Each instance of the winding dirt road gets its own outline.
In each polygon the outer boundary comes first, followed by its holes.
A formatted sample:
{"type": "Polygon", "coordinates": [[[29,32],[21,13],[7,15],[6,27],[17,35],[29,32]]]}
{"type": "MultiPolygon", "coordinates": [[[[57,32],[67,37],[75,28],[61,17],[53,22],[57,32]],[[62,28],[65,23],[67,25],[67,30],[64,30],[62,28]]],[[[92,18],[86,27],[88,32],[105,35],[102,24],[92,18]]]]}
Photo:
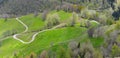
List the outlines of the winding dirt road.
{"type": "MultiPolygon", "coordinates": [[[[33,35],[31,40],[28,42],[26,42],[22,40],[17,37],[19,35],[21,35],[21,33],[17,34],[13,35],[13,38],[19,41],[24,44],[28,44],[34,41],[37,35],[40,33],[51,30],[56,29],[58,27],[54,28],[56,27],[53,28],[44,30],[38,32],[33,35]]],[[[28,31],[28,26],[22,22],[22,21],[17,18],[16,19],[17,21],[22,24],[25,28],[25,29],[22,33],[24,33],[28,31]]]]}
{"type": "MultiPolygon", "coordinates": [[[[66,24],[64,23],[63,23],[54,27],[50,29],[43,30],[38,32],[33,35],[30,41],[26,42],[17,37],[17,36],[22,34],[23,33],[27,32],[28,30],[28,26],[20,20],[18,19],[20,18],[16,18],[17,21],[25,27],[25,30],[23,32],[13,35],[13,37],[14,39],[19,41],[24,44],[28,44],[34,41],[37,35],[40,33],[51,30],[58,28],[61,26],[64,26],[66,24]]],[[[91,22],[95,22],[97,23],[99,22],[93,21],[91,22]]],[[[5,40],[4,38],[3,40],[5,40]]],[[[2,41],[1,39],[0,41],[2,41]]],[[[8,38],[8,37],[7,36],[7,38],[8,38]]]]}
{"type": "Polygon", "coordinates": [[[28,31],[28,26],[22,22],[22,21],[17,18],[16,19],[17,21],[22,24],[25,28],[26,29],[22,32],[18,34],[13,35],[13,38],[25,44],[27,44],[27,42],[25,42],[17,37],[19,35],[22,33],[24,33],[28,31]]]}

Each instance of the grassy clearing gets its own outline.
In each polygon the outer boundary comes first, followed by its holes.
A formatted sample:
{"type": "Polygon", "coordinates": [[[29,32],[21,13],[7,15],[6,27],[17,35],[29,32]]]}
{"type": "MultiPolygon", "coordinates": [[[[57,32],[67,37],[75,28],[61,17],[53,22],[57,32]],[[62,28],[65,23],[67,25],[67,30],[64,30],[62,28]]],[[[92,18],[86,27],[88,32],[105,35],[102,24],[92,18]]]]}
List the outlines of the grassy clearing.
{"type": "MultiPolygon", "coordinates": [[[[32,14],[28,14],[30,15],[23,16],[19,18],[28,26],[29,30],[30,31],[42,29],[45,25],[45,23],[46,22],[42,21],[41,14],[40,14],[36,17],[32,14]]],[[[52,10],[49,14],[59,13],[58,14],[59,16],[61,21],[62,21],[66,20],[70,18],[71,15],[72,17],[72,13],[67,13],[63,11],[57,11],[59,12],[53,11],[52,10]]]]}
{"type": "Polygon", "coordinates": [[[83,43],[89,41],[92,43],[93,47],[98,48],[104,43],[104,39],[100,37],[96,38],[89,38],[87,34],[86,33],[80,38],[82,39],[77,39],[78,42],[83,43]]]}
{"type": "MultiPolygon", "coordinates": [[[[90,41],[93,46],[95,49],[99,49],[102,44],[104,43],[104,39],[99,37],[100,38],[88,38],[88,35],[86,34],[82,34],[84,35],[80,35],[82,36],[76,39],[73,39],[77,42],[80,42],[81,44],[86,42],[90,41]]],[[[65,43],[58,44],[54,46],[53,46],[50,48],[46,50],[51,50],[55,52],[57,52],[58,55],[61,55],[56,51],[60,51],[61,48],[64,48],[66,51],[70,48],[68,46],[69,42],[65,42],[65,43]]]]}
{"type": "Polygon", "coordinates": [[[26,46],[26,48],[22,50],[24,50],[24,51],[29,49],[29,52],[26,53],[30,53],[33,49],[35,51],[33,52],[39,53],[41,49],[45,48],[51,45],[51,43],[55,44],[59,42],[62,42],[68,40],[76,38],[74,37],[78,37],[87,29],[83,28],[61,28],[63,29],[58,29],[45,32],[40,34],[36,37],[38,39],[34,39],[36,40],[32,43],[28,45],[30,46],[26,46]],[[27,47],[31,46],[31,49],[30,49],[27,47]],[[76,33],[77,33],[77,34],[76,35],[76,33]]]}
{"type": "Polygon", "coordinates": [[[61,21],[69,20],[72,15],[72,13],[68,13],[64,11],[60,10],[62,11],[53,11],[49,13],[51,14],[58,13],[59,16],[61,21]]]}
{"type": "Polygon", "coordinates": [[[44,23],[41,18],[40,15],[36,17],[35,18],[33,14],[30,14],[25,16],[20,17],[20,20],[25,23],[28,27],[29,31],[39,30],[43,28],[44,27],[44,23]]]}
{"type": "Polygon", "coordinates": [[[90,40],[92,44],[95,48],[99,47],[104,43],[104,39],[99,37],[97,38],[91,38],[90,40]]]}
{"type": "Polygon", "coordinates": [[[14,52],[18,51],[20,48],[20,46],[24,45],[20,42],[16,40],[11,37],[3,41],[2,42],[2,46],[0,48],[0,52],[1,50],[0,54],[0,58],[4,58],[8,57],[12,58],[14,52]]]}
{"type": "Polygon", "coordinates": [[[20,33],[21,32],[24,30],[24,26],[22,26],[19,22],[12,18],[8,19],[5,23],[4,19],[0,19],[0,37],[11,34],[14,32],[20,33]]]}
{"type": "MultiPolygon", "coordinates": [[[[75,27],[69,27],[61,28],[57,29],[44,32],[37,35],[35,40],[32,43],[28,44],[23,44],[20,42],[16,40],[11,37],[6,40],[2,41],[2,46],[0,47],[0,51],[4,51],[0,53],[0,58],[4,58],[8,57],[13,58],[14,51],[15,52],[20,56],[24,56],[23,57],[31,53],[31,52],[35,52],[35,53],[39,54],[42,50],[47,49],[52,45],[50,44],[56,44],[54,45],[56,46],[52,47],[55,51],[55,49],[59,49],[59,47],[60,47],[58,43],[63,42],[66,42],[63,45],[65,47],[67,47],[67,42],[64,41],[67,41],[72,39],[76,39],[81,42],[81,43],[86,41],[89,40],[90,40],[94,47],[97,47],[101,45],[103,41],[103,39],[89,38],[87,34],[84,34],[84,31],[85,33],[87,29],[83,27],[80,27],[80,24],[82,23],[77,23],[75,27]]],[[[40,15],[36,17],[35,18],[33,14],[30,14],[25,16],[20,17],[21,22],[22,21],[28,26],[29,30],[30,31],[34,31],[39,30],[43,28],[45,24],[43,20],[42,22],[41,16],[42,15],[40,15]]],[[[3,23],[4,22],[2,19],[2,22],[0,20],[0,24],[2,27],[0,30],[3,31],[2,30],[4,31],[13,29],[18,30],[22,32],[24,30],[24,26],[15,20],[6,21],[10,23],[5,24],[7,23],[3,23]],[[5,27],[1,25],[6,24],[5,30],[2,28],[5,27]],[[13,23],[16,23],[12,25],[11,23],[15,22],[13,23]],[[8,28],[10,24],[10,29],[8,29],[8,28]]],[[[60,21],[63,22],[67,20],[69,20],[69,19],[72,15],[72,13],[67,13],[63,11],[57,11],[59,12],[53,11],[48,14],[51,14],[58,13],[58,14],[60,17],[60,21]]],[[[35,32],[29,32],[31,33],[27,33],[19,35],[18,37],[24,41],[29,41],[34,33],[35,32]]],[[[94,22],[90,22],[92,23],[92,26],[96,26],[98,24],[94,22]]],[[[2,32],[1,32],[0,34],[2,34],[2,32]]]]}
{"type": "MultiPolygon", "coordinates": [[[[29,31],[33,31],[36,30],[43,29],[45,25],[45,23],[46,22],[42,21],[41,14],[40,14],[36,17],[35,18],[33,14],[28,14],[30,15],[23,16],[19,18],[28,26],[29,31]]],[[[67,13],[63,11],[57,11],[59,12],[53,11],[52,11],[48,14],[53,14],[57,13],[59,15],[60,19],[61,22],[70,18],[71,15],[72,17],[72,13],[67,13]]],[[[26,34],[22,34],[18,36],[20,39],[27,41],[30,39],[32,38],[30,38],[33,34],[34,33],[30,33],[26,34]],[[25,39],[27,38],[29,37],[29,39],[27,40],[25,39]],[[29,36],[28,37],[28,35],[29,35],[29,36]]]]}
{"type": "Polygon", "coordinates": [[[20,52],[17,54],[22,55],[23,55],[23,52],[26,56],[27,55],[32,52],[40,53],[41,50],[47,48],[48,48],[48,45],[49,47],[51,43],[57,44],[57,43],[72,39],[75,39],[75,37],[79,37],[83,34],[82,33],[86,31],[86,29],[85,28],[81,28],[75,27],[77,28],[69,27],[68,28],[64,28],[52,30],[50,31],[44,32],[40,34],[36,37],[35,41],[34,41],[31,43],[27,45],[23,44],[18,41],[15,40],[11,38],[3,41],[3,44],[1,48],[0,49],[1,50],[6,52],[2,53],[2,55],[0,55],[0,57],[5,56],[11,56],[11,53],[12,55],[15,51],[20,52]]]}
{"type": "Polygon", "coordinates": [[[28,41],[32,40],[32,36],[36,33],[35,32],[31,32],[29,33],[24,33],[17,36],[18,38],[26,42],[30,42],[28,41]]]}

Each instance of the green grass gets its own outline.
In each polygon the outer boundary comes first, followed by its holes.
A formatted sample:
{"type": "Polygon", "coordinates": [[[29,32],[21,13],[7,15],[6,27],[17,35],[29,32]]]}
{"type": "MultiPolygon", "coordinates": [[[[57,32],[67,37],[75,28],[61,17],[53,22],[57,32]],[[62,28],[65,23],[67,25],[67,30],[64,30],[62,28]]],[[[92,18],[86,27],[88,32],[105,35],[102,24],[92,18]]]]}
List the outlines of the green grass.
{"type": "Polygon", "coordinates": [[[44,49],[49,47],[51,43],[57,44],[57,43],[72,39],[74,39],[81,36],[86,30],[85,28],[81,28],[75,27],[76,28],[71,27],[65,28],[64,28],[52,30],[50,31],[44,32],[40,34],[36,37],[35,41],[34,41],[30,44],[25,44],[27,45],[20,43],[20,42],[15,40],[11,38],[4,41],[3,42],[2,47],[0,49],[1,50],[6,52],[3,52],[0,56],[0,57],[5,56],[11,56],[11,54],[15,51],[19,51],[19,55],[22,55],[23,53],[26,55],[27,55],[32,52],[39,53],[44,49]]]}
{"type": "MultiPolygon", "coordinates": [[[[41,14],[39,14],[39,16],[36,17],[34,17],[34,15],[33,14],[29,14],[30,15],[23,16],[19,18],[28,26],[29,31],[39,30],[39,29],[42,29],[45,26],[45,22],[44,21],[42,21],[41,14]]],[[[60,16],[60,21],[65,21],[65,20],[69,19],[70,16],[72,16],[72,13],[67,13],[63,11],[58,11],[58,12],[55,11],[51,11],[50,14],[58,13],[59,16],[60,16]]],[[[32,36],[32,33],[29,33],[29,34],[21,34],[20,36],[18,36],[21,39],[26,41],[29,41],[29,39],[32,39],[30,38],[32,36]],[[28,35],[30,35],[28,36],[28,35]],[[28,38],[29,37],[29,38],[28,38]]]]}
{"type": "Polygon", "coordinates": [[[76,22],[75,26],[86,26],[87,21],[89,21],[91,26],[89,27],[95,27],[99,25],[99,22],[92,20],[91,20],[84,19],[80,20],[80,22],[76,22]]]}
{"type": "Polygon", "coordinates": [[[14,52],[18,51],[20,48],[20,46],[24,45],[20,42],[16,40],[11,37],[3,41],[2,42],[2,46],[0,48],[0,52],[1,50],[0,54],[0,58],[4,58],[8,57],[12,58],[14,52]]]}
{"type": "MultiPolygon", "coordinates": [[[[13,58],[14,51],[15,52],[19,55],[17,56],[22,56],[24,54],[25,56],[31,54],[29,53],[34,52],[38,54],[43,50],[48,49],[49,49],[51,45],[51,44],[55,44],[55,46],[50,48],[52,48],[55,50],[55,49],[59,49],[59,45],[62,46],[63,46],[67,48],[68,41],[67,43],[66,41],[74,39],[76,39],[76,41],[80,41],[81,43],[86,41],[89,40],[90,40],[94,47],[98,47],[103,43],[103,39],[95,38],[89,38],[87,34],[85,33],[87,29],[83,27],[79,27],[80,23],[77,23],[75,27],[68,27],[62,28],[51,30],[41,33],[37,35],[35,40],[32,43],[28,44],[23,44],[20,42],[16,40],[11,37],[3,41],[2,42],[2,46],[0,47],[0,51],[3,51],[1,52],[0,53],[0,58],[4,58],[8,57],[13,58]],[[62,42],[64,42],[63,45],[59,44],[62,42]]],[[[45,24],[43,20],[42,22],[41,14],[35,18],[33,14],[30,14],[25,16],[20,17],[20,20],[24,22],[28,27],[29,29],[29,31],[34,31],[39,30],[43,28],[45,24]]],[[[24,31],[24,26],[17,21],[13,19],[11,20],[6,21],[8,22],[4,22],[4,20],[0,20],[0,26],[2,26],[2,28],[0,28],[0,35],[9,30],[15,30],[19,31],[19,33],[23,31],[24,31]]],[[[72,13],[67,13],[63,11],[53,11],[48,14],[51,14],[58,13],[59,17],[60,15],[60,20],[61,22],[65,22],[66,20],[70,20],[69,19],[72,15],[72,13]]],[[[19,35],[18,37],[24,41],[29,41],[34,33],[32,32],[28,33],[27,33],[19,35]]],[[[93,22],[91,22],[92,24],[92,26],[96,26],[97,24],[93,22]]]]}
{"type": "Polygon", "coordinates": [[[19,22],[12,18],[9,18],[5,23],[4,19],[0,19],[0,37],[4,36],[8,34],[12,34],[12,32],[16,32],[19,33],[23,31],[24,29],[23,24],[22,26],[19,22]]]}
{"type": "MultiPolygon", "coordinates": [[[[26,46],[26,48],[24,49],[24,52],[26,50],[29,49],[29,51],[35,50],[35,52],[39,53],[40,50],[39,49],[42,49],[46,47],[50,46],[51,43],[54,43],[55,44],[59,42],[62,42],[67,40],[74,39],[75,37],[79,37],[85,31],[85,28],[62,28],[62,29],[56,29],[56,30],[48,31],[48,32],[45,32],[38,35],[37,37],[37,39],[35,39],[35,41],[33,43],[29,44],[29,46],[26,46]],[[27,48],[27,47],[32,46],[33,49],[29,49],[29,48],[27,48]],[[76,33],[78,33],[76,34],[76,33]],[[35,47],[36,47],[36,48],[35,47]],[[39,49],[38,48],[39,48],[39,49]]],[[[27,53],[30,53],[30,52],[27,52],[27,53]]]]}
{"type": "MultiPolygon", "coordinates": [[[[29,27],[29,31],[37,30],[42,29],[43,29],[44,25],[45,27],[45,23],[46,22],[42,21],[41,14],[40,14],[36,17],[34,17],[34,14],[30,14],[25,16],[20,17],[20,21],[21,20],[29,27]]],[[[69,19],[72,15],[72,13],[67,13],[63,11],[58,11],[58,12],[56,11],[52,11],[48,14],[53,14],[58,13],[58,14],[60,18],[61,23],[62,22],[69,19]]]]}
{"type": "Polygon", "coordinates": [[[90,40],[92,44],[95,48],[99,47],[104,43],[104,39],[99,37],[97,38],[91,38],[90,40]]]}
{"type": "Polygon", "coordinates": [[[104,39],[101,37],[93,38],[87,37],[89,36],[85,33],[82,37],[81,39],[77,39],[78,42],[83,43],[89,41],[90,41],[94,48],[98,48],[104,43],[104,39]]]}
{"type": "Polygon", "coordinates": [[[42,17],[41,19],[40,15],[36,17],[35,18],[33,14],[30,14],[25,16],[20,17],[20,20],[25,23],[28,27],[29,31],[39,30],[43,28],[44,26],[44,21],[42,21],[42,17]]]}
{"type": "Polygon", "coordinates": [[[30,42],[28,41],[32,40],[32,36],[36,33],[35,32],[31,32],[29,33],[24,33],[17,36],[18,38],[26,42],[30,42]]]}
{"type": "MultiPolygon", "coordinates": [[[[88,35],[86,34],[80,35],[83,36],[77,39],[75,39],[76,42],[80,42],[81,44],[86,42],[89,41],[90,41],[93,46],[95,49],[99,49],[102,44],[104,43],[104,39],[99,37],[97,38],[88,38],[88,35]]],[[[68,46],[69,42],[64,42],[66,43],[62,43],[51,47],[52,48],[50,48],[46,50],[51,50],[58,53],[56,54],[58,55],[60,54],[56,51],[60,51],[61,48],[64,48],[66,51],[70,48],[68,46]]],[[[81,48],[82,48],[82,47],[81,46],[81,48]]]]}
{"type": "Polygon", "coordinates": [[[59,16],[61,21],[69,20],[72,15],[72,13],[69,13],[68,11],[68,13],[64,11],[60,10],[62,11],[51,11],[50,14],[58,13],[59,16]]]}

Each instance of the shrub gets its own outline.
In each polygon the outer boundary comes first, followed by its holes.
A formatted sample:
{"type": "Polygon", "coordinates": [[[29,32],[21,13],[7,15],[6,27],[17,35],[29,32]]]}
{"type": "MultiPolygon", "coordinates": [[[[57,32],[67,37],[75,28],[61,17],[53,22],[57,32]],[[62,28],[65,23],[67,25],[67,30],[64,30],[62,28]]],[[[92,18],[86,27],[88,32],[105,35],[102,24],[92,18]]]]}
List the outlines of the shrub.
{"type": "Polygon", "coordinates": [[[94,58],[103,58],[103,56],[101,52],[97,50],[96,50],[94,54],[94,58]]]}
{"type": "Polygon", "coordinates": [[[30,53],[30,55],[27,55],[26,57],[24,53],[22,56],[19,57],[19,58],[23,58],[24,57],[24,58],[37,58],[37,55],[34,52],[30,53]],[[25,57],[24,56],[25,56],[25,57]]]}
{"type": "Polygon", "coordinates": [[[40,55],[40,58],[48,58],[48,52],[46,51],[42,51],[40,55]]]}
{"type": "Polygon", "coordinates": [[[80,42],[79,45],[77,42],[73,41],[71,42],[70,42],[68,46],[70,50],[69,49],[71,57],[72,58],[78,58],[79,57],[80,49],[79,50],[80,46],[80,42]]]}
{"type": "Polygon", "coordinates": [[[88,56],[88,57],[92,57],[93,58],[94,54],[94,49],[92,45],[88,39],[86,42],[81,44],[80,53],[80,57],[83,58],[84,58],[88,56]]]}
{"type": "Polygon", "coordinates": [[[73,50],[77,48],[78,43],[74,41],[70,42],[68,45],[69,49],[73,50]]]}
{"type": "Polygon", "coordinates": [[[109,38],[113,40],[111,41],[115,41],[115,40],[118,36],[118,32],[119,34],[118,30],[114,30],[114,31],[110,33],[109,37],[111,37],[109,38]]]}
{"type": "Polygon", "coordinates": [[[111,10],[108,11],[107,9],[105,13],[107,18],[106,19],[106,23],[107,25],[111,25],[115,23],[113,16],[111,15],[113,11],[111,10]]]}
{"type": "Polygon", "coordinates": [[[106,33],[106,28],[104,27],[97,27],[94,31],[94,35],[93,36],[97,38],[98,37],[104,37],[105,39],[106,36],[105,31],[106,33]]]}
{"type": "Polygon", "coordinates": [[[30,58],[36,58],[36,54],[33,52],[32,52],[29,57],[30,58]]]}
{"type": "Polygon", "coordinates": [[[91,10],[85,9],[81,11],[81,17],[88,19],[93,19],[97,16],[97,12],[95,10],[91,10]]]}
{"type": "Polygon", "coordinates": [[[44,12],[43,10],[42,17],[43,21],[45,21],[49,12],[50,11],[46,10],[44,12]]]}
{"type": "Polygon", "coordinates": [[[74,25],[75,27],[76,21],[78,18],[78,16],[74,11],[71,18],[70,17],[69,26],[73,27],[74,25]]]}
{"type": "Polygon", "coordinates": [[[13,55],[15,56],[13,56],[14,58],[18,58],[17,51],[16,53],[15,51],[13,55]]]}
{"type": "Polygon", "coordinates": [[[105,28],[108,28],[105,32],[105,34],[109,37],[111,33],[111,31],[112,33],[115,29],[114,25],[113,28],[109,28],[109,25],[108,27],[105,28]]]}
{"type": "Polygon", "coordinates": [[[2,16],[5,20],[4,19],[5,23],[9,17],[9,15],[7,14],[3,14],[3,16],[2,16]]]}
{"type": "Polygon", "coordinates": [[[64,3],[63,5],[59,6],[56,7],[56,10],[60,10],[60,9],[67,12],[77,12],[78,13],[85,9],[85,7],[80,5],[68,3],[64,3]]]}
{"type": "Polygon", "coordinates": [[[116,40],[116,42],[120,44],[120,35],[119,35],[116,40]]]}
{"type": "Polygon", "coordinates": [[[112,53],[111,54],[113,58],[116,57],[120,56],[120,49],[119,48],[115,43],[112,47],[112,53]]]}
{"type": "Polygon", "coordinates": [[[57,54],[55,51],[52,50],[55,50],[50,48],[48,52],[48,54],[49,58],[56,58],[57,54]]]}
{"type": "Polygon", "coordinates": [[[86,42],[81,44],[74,41],[70,42],[68,46],[69,46],[71,57],[72,58],[83,58],[88,57],[86,58],[91,57],[93,58],[94,54],[94,49],[92,45],[89,40],[87,41],[86,42]]]}
{"type": "Polygon", "coordinates": [[[58,54],[57,53],[57,58],[66,58],[66,52],[65,48],[62,47],[61,46],[57,52],[58,54]]]}
{"type": "Polygon", "coordinates": [[[34,13],[34,17],[37,17],[39,14],[39,12],[35,11],[34,13]]]}
{"type": "Polygon", "coordinates": [[[116,22],[115,29],[119,30],[120,28],[120,20],[116,22]]]}
{"type": "Polygon", "coordinates": [[[85,27],[86,25],[86,19],[80,19],[80,27],[85,27]]]}
{"type": "Polygon", "coordinates": [[[71,53],[70,55],[71,51],[70,49],[67,49],[66,54],[65,58],[66,57],[67,58],[71,58],[71,53]]]}
{"type": "Polygon", "coordinates": [[[108,25],[112,25],[114,22],[114,20],[112,19],[107,19],[106,24],[108,25]]]}
{"type": "Polygon", "coordinates": [[[89,28],[87,32],[89,37],[93,37],[94,31],[95,28],[91,27],[93,28],[89,28]]]}
{"type": "Polygon", "coordinates": [[[45,24],[46,28],[50,28],[56,25],[60,24],[60,18],[58,14],[56,13],[57,14],[49,15],[48,14],[47,21],[46,19],[45,24]]]}
{"type": "Polygon", "coordinates": [[[101,16],[100,14],[97,21],[100,22],[101,25],[106,25],[107,19],[106,15],[105,14],[101,14],[101,16]]]}
{"type": "Polygon", "coordinates": [[[85,25],[85,27],[90,28],[91,26],[91,25],[90,21],[89,21],[85,22],[86,27],[85,25]]]}
{"type": "Polygon", "coordinates": [[[119,20],[120,14],[120,7],[118,7],[118,10],[113,12],[112,16],[116,19],[114,20],[119,20]]]}

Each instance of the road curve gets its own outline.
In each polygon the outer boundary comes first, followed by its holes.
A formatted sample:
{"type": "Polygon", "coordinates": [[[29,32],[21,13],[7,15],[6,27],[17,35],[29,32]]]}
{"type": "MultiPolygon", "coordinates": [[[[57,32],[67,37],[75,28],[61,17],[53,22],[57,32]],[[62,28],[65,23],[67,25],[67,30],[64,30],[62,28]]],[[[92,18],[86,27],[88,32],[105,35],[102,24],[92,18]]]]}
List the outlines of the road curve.
{"type": "Polygon", "coordinates": [[[28,44],[34,41],[36,37],[38,34],[46,31],[53,30],[61,26],[65,25],[65,23],[61,23],[63,24],[60,24],[50,29],[43,30],[36,33],[32,36],[32,40],[28,42],[24,42],[27,44],[28,44]]]}
{"type": "Polygon", "coordinates": [[[22,40],[17,37],[19,35],[21,35],[21,33],[24,33],[28,31],[28,26],[22,22],[22,21],[17,18],[15,19],[25,27],[25,31],[22,32],[18,34],[13,35],[13,37],[14,39],[19,41],[24,44],[28,44],[34,41],[37,35],[40,33],[51,30],[56,29],[54,28],[43,30],[38,32],[33,35],[31,40],[28,42],[26,42],[22,40]]]}
{"type": "Polygon", "coordinates": [[[22,24],[25,28],[25,29],[22,33],[29,31],[28,30],[28,26],[22,22],[22,21],[17,18],[16,19],[17,21],[22,24]]]}
{"type": "MultiPolygon", "coordinates": [[[[22,22],[22,21],[17,18],[16,19],[17,21],[22,24],[25,28],[26,29],[22,32],[21,33],[23,33],[27,32],[28,30],[28,26],[22,22]]],[[[21,34],[19,33],[20,34],[17,34],[13,35],[13,38],[25,44],[27,43],[22,40],[16,37],[21,34]]]]}
{"type": "MultiPolygon", "coordinates": [[[[22,21],[17,18],[16,19],[17,21],[22,24],[25,28],[25,29],[22,33],[29,31],[28,30],[28,26],[22,22],[22,21]]],[[[16,36],[20,34],[15,34],[14,36],[13,34],[13,38],[22,42],[23,44],[22,40],[19,40],[16,36]]],[[[6,37],[2,39],[0,39],[0,41],[2,41],[7,39],[12,36],[8,36],[9,37],[6,37]]]]}

